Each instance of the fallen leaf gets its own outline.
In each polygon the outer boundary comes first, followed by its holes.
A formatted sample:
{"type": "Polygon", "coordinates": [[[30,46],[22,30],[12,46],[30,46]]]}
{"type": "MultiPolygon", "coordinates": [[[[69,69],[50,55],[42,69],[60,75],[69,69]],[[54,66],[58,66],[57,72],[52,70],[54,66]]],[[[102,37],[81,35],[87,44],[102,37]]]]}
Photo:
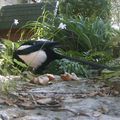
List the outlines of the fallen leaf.
{"type": "Polygon", "coordinates": [[[79,80],[81,78],[77,77],[78,76],[74,73],[71,73],[73,81],[74,80],[79,80]]]}
{"type": "Polygon", "coordinates": [[[42,76],[44,77],[38,77],[39,81],[39,84],[44,85],[48,84],[49,80],[50,79],[46,76],[42,76]]]}
{"type": "Polygon", "coordinates": [[[77,75],[74,73],[70,73],[72,74],[65,72],[67,73],[61,74],[62,81],[63,80],[67,81],[72,80],[79,80],[79,76],[78,78],[77,75]]]}
{"type": "Polygon", "coordinates": [[[31,103],[33,102],[28,101],[26,102],[17,104],[19,105],[17,106],[23,107],[25,109],[34,109],[35,107],[36,106],[31,103]]]}
{"type": "Polygon", "coordinates": [[[35,77],[29,82],[35,84],[39,84],[39,81],[37,77],[35,77]]]}
{"type": "Polygon", "coordinates": [[[46,74],[47,78],[48,77],[50,81],[55,80],[55,76],[52,74],[46,74]]]}
{"type": "Polygon", "coordinates": [[[20,101],[25,102],[29,100],[29,98],[24,97],[20,96],[19,99],[20,101]]]}
{"type": "Polygon", "coordinates": [[[35,77],[29,82],[36,84],[40,85],[38,84],[43,85],[44,85],[48,84],[49,80],[50,79],[46,76],[38,76],[40,77],[35,77]]]}
{"type": "Polygon", "coordinates": [[[96,91],[92,91],[94,92],[90,92],[88,96],[91,97],[97,96],[98,94],[98,92],[96,91]]]}
{"type": "Polygon", "coordinates": [[[10,106],[13,106],[14,105],[14,101],[12,100],[6,100],[5,103],[6,104],[10,106]]]}
{"type": "Polygon", "coordinates": [[[43,98],[36,101],[38,104],[47,104],[51,102],[52,100],[52,98],[43,98]]]}
{"type": "Polygon", "coordinates": [[[61,74],[61,76],[62,80],[67,81],[72,80],[72,75],[68,73],[63,73],[65,74],[61,74]]]}

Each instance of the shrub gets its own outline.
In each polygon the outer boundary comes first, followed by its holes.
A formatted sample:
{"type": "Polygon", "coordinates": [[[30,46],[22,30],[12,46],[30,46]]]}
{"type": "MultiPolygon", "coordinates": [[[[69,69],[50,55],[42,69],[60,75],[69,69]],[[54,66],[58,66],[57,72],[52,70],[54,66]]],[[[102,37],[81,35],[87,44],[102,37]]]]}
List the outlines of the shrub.
{"type": "Polygon", "coordinates": [[[98,16],[104,19],[108,19],[110,17],[110,13],[111,1],[109,0],[60,0],[60,14],[70,17],[71,16],[77,16],[79,15],[85,17],[91,17],[93,16],[98,17],[98,16]]]}

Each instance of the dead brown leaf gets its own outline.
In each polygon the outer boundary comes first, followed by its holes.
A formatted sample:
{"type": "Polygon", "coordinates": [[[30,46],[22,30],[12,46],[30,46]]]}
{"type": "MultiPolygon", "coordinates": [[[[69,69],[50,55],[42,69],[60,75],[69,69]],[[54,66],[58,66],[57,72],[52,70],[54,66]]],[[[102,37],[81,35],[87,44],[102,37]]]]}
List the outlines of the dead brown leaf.
{"type": "Polygon", "coordinates": [[[48,84],[49,80],[50,79],[46,76],[38,76],[40,77],[35,77],[29,82],[40,85],[44,85],[48,84]]]}
{"type": "Polygon", "coordinates": [[[34,109],[35,107],[35,105],[30,101],[26,101],[28,102],[20,103],[19,102],[18,106],[22,107],[26,109],[34,109]]]}
{"type": "Polygon", "coordinates": [[[55,76],[52,74],[46,74],[47,78],[48,77],[50,81],[55,80],[55,76]]]}
{"type": "Polygon", "coordinates": [[[72,79],[72,75],[68,73],[63,73],[65,74],[61,74],[61,76],[62,80],[67,81],[73,80],[72,79]]]}
{"type": "Polygon", "coordinates": [[[61,76],[62,80],[66,81],[73,80],[79,80],[79,76],[78,78],[77,75],[74,73],[70,73],[72,74],[65,72],[67,73],[61,74],[61,76]]]}

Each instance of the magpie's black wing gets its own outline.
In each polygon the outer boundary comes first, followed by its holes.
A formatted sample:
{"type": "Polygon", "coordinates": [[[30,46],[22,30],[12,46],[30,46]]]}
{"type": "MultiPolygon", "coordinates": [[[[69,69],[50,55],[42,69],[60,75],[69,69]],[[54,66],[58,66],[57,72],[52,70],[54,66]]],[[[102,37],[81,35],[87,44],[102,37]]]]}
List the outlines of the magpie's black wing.
{"type": "Polygon", "coordinates": [[[19,47],[26,45],[31,45],[31,46],[21,50],[17,49],[19,50],[16,50],[16,53],[20,55],[24,55],[29,54],[33,52],[37,51],[41,49],[43,50],[46,49],[51,49],[55,47],[60,45],[58,42],[54,41],[28,41],[26,42],[19,47]]]}
{"type": "Polygon", "coordinates": [[[19,46],[26,45],[32,45],[36,42],[32,40],[28,40],[30,41],[26,41],[22,44],[19,46]]]}

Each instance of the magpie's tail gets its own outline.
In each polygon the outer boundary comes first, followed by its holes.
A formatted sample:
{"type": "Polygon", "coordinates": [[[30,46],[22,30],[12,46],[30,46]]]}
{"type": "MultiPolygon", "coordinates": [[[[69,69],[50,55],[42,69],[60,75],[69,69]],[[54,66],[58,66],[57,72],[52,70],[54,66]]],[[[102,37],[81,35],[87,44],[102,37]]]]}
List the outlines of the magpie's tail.
{"type": "Polygon", "coordinates": [[[114,68],[113,67],[109,67],[109,66],[97,63],[90,61],[84,60],[86,59],[79,58],[75,58],[63,55],[60,55],[59,58],[60,59],[64,58],[69,60],[81,63],[84,65],[88,65],[96,69],[106,69],[113,70],[114,68]]]}

